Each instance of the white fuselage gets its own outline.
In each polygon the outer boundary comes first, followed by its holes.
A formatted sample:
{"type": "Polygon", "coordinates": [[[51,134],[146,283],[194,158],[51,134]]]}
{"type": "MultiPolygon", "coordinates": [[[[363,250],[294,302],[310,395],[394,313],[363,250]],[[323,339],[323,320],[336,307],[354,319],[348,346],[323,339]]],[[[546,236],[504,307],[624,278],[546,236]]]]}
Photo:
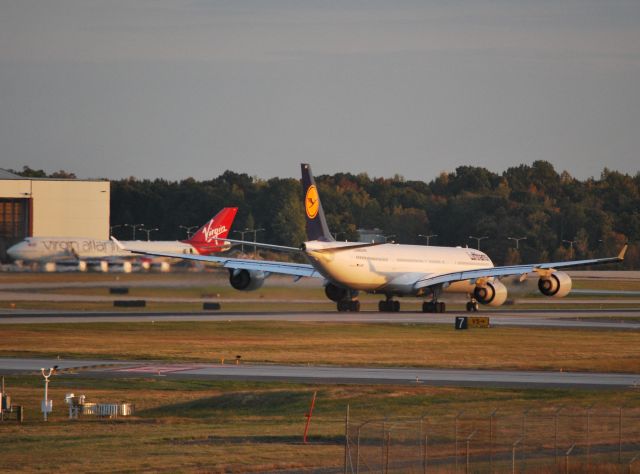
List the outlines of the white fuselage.
{"type": "MultiPolygon", "coordinates": [[[[7,253],[13,260],[32,261],[43,261],[88,260],[92,259],[99,260],[124,259],[139,258],[128,251],[120,249],[112,240],[106,240],[66,237],[29,237],[8,249],[7,253]]],[[[128,241],[123,243],[128,248],[134,250],[151,250],[155,252],[164,253],[198,254],[198,250],[190,244],[179,241],[128,241]]]]}
{"type": "MultiPolygon", "coordinates": [[[[480,251],[468,248],[389,244],[385,244],[358,248],[356,243],[345,243],[312,241],[304,243],[306,254],[313,266],[326,278],[335,284],[356,290],[403,295],[420,295],[420,290],[415,290],[413,286],[417,279],[460,271],[494,267],[487,255],[480,251]],[[322,250],[343,247],[338,250],[322,250]],[[356,248],[347,250],[351,245],[356,248]]],[[[476,282],[460,281],[448,286],[445,291],[472,293],[476,282]]]]}

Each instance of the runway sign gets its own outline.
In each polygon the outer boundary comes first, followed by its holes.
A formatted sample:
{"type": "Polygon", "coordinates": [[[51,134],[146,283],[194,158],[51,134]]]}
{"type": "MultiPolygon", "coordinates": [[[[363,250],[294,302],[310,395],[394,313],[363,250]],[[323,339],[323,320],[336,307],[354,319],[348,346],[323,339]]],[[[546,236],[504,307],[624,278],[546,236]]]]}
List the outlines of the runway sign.
{"type": "Polygon", "coordinates": [[[455,321],[455,330],[465,330],[469,328],[490,328],[490,317],[481,317],[473,316],[475,317],[461,316],[456,316],[455,321]]]}
{"type": "Polygon", "coordinates": [[[468,327],[473,328],[489,328],[490,326],[490,318],[488,317],[468,317],[468,327]]]}
{"type": "Polygon", "coordinates": [[[468,318],[465,316],[456,316],[455,319],[455,329],[458,330],[466,330],[468,327],[468,318]]]}

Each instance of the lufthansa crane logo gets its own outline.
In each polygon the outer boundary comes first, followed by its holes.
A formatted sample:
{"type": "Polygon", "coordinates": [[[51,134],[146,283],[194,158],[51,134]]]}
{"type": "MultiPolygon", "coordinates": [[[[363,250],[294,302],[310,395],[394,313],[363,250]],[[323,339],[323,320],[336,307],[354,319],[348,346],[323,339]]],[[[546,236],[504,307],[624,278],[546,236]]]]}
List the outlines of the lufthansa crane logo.
{"type": "Polygon", "coordinates": [[[311,185],[308,189],[306,193],[305,200],[305,207],[306,213],[309,219],[313,219],[317,216],[319,208],[319,198],[317,190],[315,185],[311,185]]]}

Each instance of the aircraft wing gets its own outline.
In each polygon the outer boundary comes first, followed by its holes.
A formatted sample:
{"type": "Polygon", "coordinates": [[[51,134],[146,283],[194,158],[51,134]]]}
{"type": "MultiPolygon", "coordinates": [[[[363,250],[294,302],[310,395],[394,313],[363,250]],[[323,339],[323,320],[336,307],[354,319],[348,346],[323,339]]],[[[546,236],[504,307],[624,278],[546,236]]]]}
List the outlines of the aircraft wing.
{"type": "Polygon", "coordinates": [[[233,244],[240,245],[240,244],[245,245],[248,247],[254,247],[252,246],[274,250],[278,250],[292,252],[299,252],[300,248],[296,247],[286,246],[257,242],[241,240],[225,238],[224,241],[229,242],[233,244]]]}
{"type": "Polygon", "coordinates": [[[550,271],[562,268],[613,263],[619,262],[623,260],[627,249],[627,245],[625,245],[618,256],[605,258],[570,261],[558,262],[553,262],[507,266],[502,266],[464,271],[438,275],[426,275],[415,282],[413,286],[415,290],[423,288],[440,285],[444,285],[458,281],[469,280],[475,280],[483,278],[510,276],[518,275],[522,276],[534,272],[541,272],[550,271]]]}
{"type": "Polygon", "coordinates": [[[190,254],[153,252],[128,249],[113,237],[112,238],[120,248],[137,254],[198,261],[208,263],[219,263],[224,267],[229,269],[262,271],[270,273],[295,276],[298,277],[310,277],[323,278],[321,274],[314,269],[312,265],[295,263],[272,261],[231,258],[230,257],[206,255],[190,254]]]}

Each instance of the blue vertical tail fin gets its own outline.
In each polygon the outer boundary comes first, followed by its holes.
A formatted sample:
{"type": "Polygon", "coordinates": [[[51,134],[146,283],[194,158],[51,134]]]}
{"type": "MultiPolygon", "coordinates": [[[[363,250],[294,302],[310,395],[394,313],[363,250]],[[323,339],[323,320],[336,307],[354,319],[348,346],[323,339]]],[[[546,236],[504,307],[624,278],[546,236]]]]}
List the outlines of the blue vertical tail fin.
{"type": "Polygon", "coordinates": [[[306,224],[307,239],[310,241],[314,240],[327,241],[334,241],[334,239],[329,231],[316,185],[309,164],[302,163],[301,165],[303,192],[304,205],[306,224]]]}

